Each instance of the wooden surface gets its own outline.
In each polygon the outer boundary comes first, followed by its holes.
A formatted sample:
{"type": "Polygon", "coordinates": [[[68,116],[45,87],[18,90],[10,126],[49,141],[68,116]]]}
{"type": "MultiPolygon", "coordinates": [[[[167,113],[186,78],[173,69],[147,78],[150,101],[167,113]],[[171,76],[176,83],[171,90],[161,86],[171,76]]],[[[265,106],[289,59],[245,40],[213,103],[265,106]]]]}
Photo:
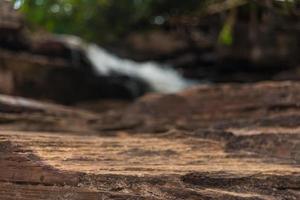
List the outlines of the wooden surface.
{"type": "Polygon", "coordinates": [[[41,199],[45,200],[56,199],[178,199],[277,199],[300,199],[300,115],[299,110],[300,84],[288,82],[214,86],[198,86],[178,94],[168,95],[147,95],[128,107],[99,114],[7,96],[0,96],[0,199],[41,199]]]}

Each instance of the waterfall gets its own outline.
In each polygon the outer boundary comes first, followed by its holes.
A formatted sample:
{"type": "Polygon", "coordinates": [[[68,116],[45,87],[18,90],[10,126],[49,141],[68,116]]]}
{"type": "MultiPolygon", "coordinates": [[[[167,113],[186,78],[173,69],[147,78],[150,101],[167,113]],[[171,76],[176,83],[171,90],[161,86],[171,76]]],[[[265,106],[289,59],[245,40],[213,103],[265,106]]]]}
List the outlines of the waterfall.
{"type": "Polygon", "coordinates": [[[171,93],[179,91],[189,86],[195,82],[186,79],[174,69],[169,66],[159,64],[155,62],[137,62],[127,59],[123,59],[116,56],[108,52],[95,44],[84,44],[79,38],[72,36],[59,36],[66,42],[70,45],[74,46],[81,46],[84,50],[87,57],[93,65],[95,72],[101,75],[109,75],[115,73],[125,75],[131,77],[137,78],[147,83],[152,89],[154,91],[165,93],[171,93]]]}
{"type": "Polygon", "coordinates": [[[182,77],[177,71],[168,66],[164,66],[154,62],[144,62],[140,63],[127,59],[123,59],[109,53],[100,47],[94,44],[92,44],[87,47],[87,55],[90,60],[99,74],[109,75],[111,73],[115,72],[130,76],[136,77],[142,79],[150,85],[154,91],[168,93],[176,92],[181,90],[192,84],[192,81],[187,80],[182,77]]]}

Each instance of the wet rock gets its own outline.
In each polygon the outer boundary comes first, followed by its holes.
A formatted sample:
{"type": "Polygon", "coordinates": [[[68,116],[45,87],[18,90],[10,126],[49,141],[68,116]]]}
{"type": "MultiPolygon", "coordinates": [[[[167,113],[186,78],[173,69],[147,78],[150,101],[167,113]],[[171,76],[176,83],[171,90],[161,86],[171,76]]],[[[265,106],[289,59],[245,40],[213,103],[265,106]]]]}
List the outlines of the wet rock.
{"type": "Polygon", "coordinates": [[[150,87],[141,79],[116,73],[111,75],[97,75],[92,65],[86,56],[83,48],[79,45],[72,45],[61,37],[42,32],[42,36],[32,35],[25,31],[25,27],[22,16],[18,12],[12,8],[11,2],[1,0],[0,5],[0,92],[6,94],[22,96],[40,99],[46,99],[66,104],[70,104],[89,100],[109,98],[122,99],[133,99],[138,97],[149,91],[150,87]]]}

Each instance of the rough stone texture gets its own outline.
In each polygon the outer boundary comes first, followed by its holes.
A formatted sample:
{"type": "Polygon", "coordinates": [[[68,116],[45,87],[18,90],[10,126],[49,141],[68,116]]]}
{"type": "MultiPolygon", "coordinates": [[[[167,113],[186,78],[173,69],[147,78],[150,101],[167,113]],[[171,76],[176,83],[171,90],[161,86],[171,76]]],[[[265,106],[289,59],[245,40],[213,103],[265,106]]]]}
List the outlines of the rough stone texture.
{"type": "Polygon", "coordinates": [[[97,114],[56,105],[37,102],[14,97],[0,96],[0,199],[73,199],[223,199],[273,199],[300,199],[300,141],[299,112],[300,84],[291,82],[273,83],[266,83],[239,85],[198,86],[178,94],[168,95],[147,95],[126,108],[97,114]]]}

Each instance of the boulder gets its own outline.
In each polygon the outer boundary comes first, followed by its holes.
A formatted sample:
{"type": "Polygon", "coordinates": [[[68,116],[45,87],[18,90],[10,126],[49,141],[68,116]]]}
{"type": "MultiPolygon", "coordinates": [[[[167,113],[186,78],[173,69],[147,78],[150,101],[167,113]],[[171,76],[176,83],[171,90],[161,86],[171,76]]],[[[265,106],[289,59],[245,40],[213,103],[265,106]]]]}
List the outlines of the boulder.
{"type": "Polygon", "coordinates": [[[43,36],[31,35],[24,31],[25,27],[22,16],[17,11],[13,9],[10,2],[1,0],[0,5],[0,93],[29,97],[39,99],[45,99],[66,104],[70,104],[78,102],[105,98],[126,99],[133,99],[142,95],[150,89],[146,83],[140,79],[119,74],[109,75],[97,75],[94,70],[92,65],[87,58],[85,54],[85,50],[79,45],[72,45],[66,40],[61,37],[47,33],[40,34],[43,36]]]}

